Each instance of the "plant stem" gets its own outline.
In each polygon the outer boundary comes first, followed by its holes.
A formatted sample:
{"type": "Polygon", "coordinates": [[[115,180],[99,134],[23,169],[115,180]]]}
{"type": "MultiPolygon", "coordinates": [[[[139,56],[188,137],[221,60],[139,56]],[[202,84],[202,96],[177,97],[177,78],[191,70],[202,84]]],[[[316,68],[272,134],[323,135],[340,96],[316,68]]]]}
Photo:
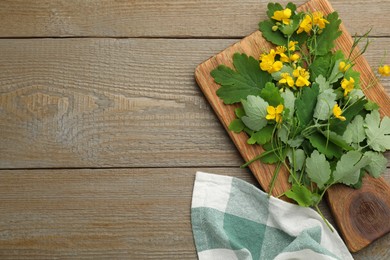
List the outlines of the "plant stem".
{"type": "Polygon", "coordinates": [[[273,176],[271,180],[270,186],[269,188],[268,197],[272,196],[271,195],[276,182],[276,180],[279,174],[282,163],[280,162],[279,161],[274,171],[273,176]]]}
{"type": "Polygon", "coordinates": [[[244,164],[240,166],[240,168],[244,168],[246,167],[255,161],[260,159],[265,156],[274,152],[278,149],[276,148],[268,151],[266,151],[252,159],[244,164]]]}
{"type": "Polygon", "coordinates": [[[332,232],[334,232],[334,230],[328,221],[324,216],[318,206],[318,204],[315,205],[316,210],[323,220],[328,227],[331,231],[332,232]]]}

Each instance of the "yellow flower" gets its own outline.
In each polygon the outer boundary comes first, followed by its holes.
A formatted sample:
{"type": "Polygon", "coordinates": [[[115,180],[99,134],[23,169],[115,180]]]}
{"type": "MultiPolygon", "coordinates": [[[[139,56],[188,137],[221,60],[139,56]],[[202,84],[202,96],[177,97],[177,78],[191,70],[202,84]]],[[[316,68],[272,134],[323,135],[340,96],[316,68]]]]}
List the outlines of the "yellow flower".
{"type": "Polygon", "coordinates": [[[277,53],[280,57],[280,61],[284,62],[288,62],[290,61],[289,57],[284,53],[288,50],[287,49],[285,46],[277,46],[276,49],[276,55],[277,53]]]}
{"type": "Polygon", "coordinates": [[[269,54],[263,54],[260,56],[261,64],[260,62],[260,67],[263,71],[267,71],[269,73],[273,73],[279,71],[280,71],[283,66],[283,63],[280,61],[275,61],[275,59],[276,53],[272,48],[269,54]]]}
{"type": "Polygon", "coordinates": [[[288,45],[289,50],[291,51],[295,51],[296,49],[295,45],[299,43],[296,41],[290,41],[288,45]]]}
{"type": "Polygon", "coordinates": [[[328,24],[329,24],[329,20],[328,22],[324,17],[323,19],[323,14],[324,13],[316,11],[318,12],[313,12],[312,16],[313,16],[312,20],[313,25],[317,25],[320,29],[324,29],[327,23],[328,24]]]}
{"type": "Polygon", "coordinates": [[[293,75],[296,79],[295,85],[298,87],[300,87],[309,86],[310,84],[309,80],[310,76],[309,72],[307,71],[303,68],[299,66],[300,67],[296,68],[293,72],[293,75]]]}
{"type": "Polygon", "coordinates": [[[342,72],[346,72],[351,66],[351,64],[347,64],[346,62],[342,61],[339,63],[339,71],[342,72]]]}
{"type": "Polygon", "coordinates": [[[307,14],[301,22],[297,31],[297,34],[299,34],[303,32],[304,31],[309,34],[312,28],[312,20],[311,16],[307,14]]]}
{"type": "Polygon", "coordinates": [[[288,73],[282,73],[281,76],[282,77],[279,81],[280,84],[286,84],[290,87],[293,87],[294,85],[294,81],[290,74],[288,73]]]}
{"type": "Polygon", "coordinates": [[[342,80],[341,85],[341,86],[344,90],[344,96],[345,96],[354,89],[354,84],[355,82],[353,78],[351,77],[350,76],[349,80],[345,78],[342,80]]]}
{"type": "Polygon", "coordinates": [[[343,116],[341,116],[342,112],[341,108],[337,105],[339,104],[335,104],[333,108],[333,114],[334,116],[342,121],[344,121],[347,119],[343,116]]]}
{"type": "Polygon", "coordinates": [[[281,104],[276,107],[270,106],[267,107],[267,113],[268,113],[266,117],[267,120],[274,120],[278,123],[282,122],[282,117],[281,113],[283,112],[284,106],[281,104]]]}
{"type": "Polygon", "coordinates": [[[273,16],[271,18],[275,20],[280,21],[287,25],[290,24],[290,18],[292,13],[291,9],[287,8],[286,9],[278,11],[275,11],[273,16]]]}
{"type": "Polygon", "coordinates": [[[382,65],[384,66],[380,66],[378,69],[378,71],[381,75],[386,76],[390,76],[390,66],[388,65],[382,65]]]}
{"type": "Polygon", "coordinates": [[[293,62],[297,61],[300,57],[301,56],[297,53],[294,53],[294,54],[290,56],[290,60],[293,62]]]}

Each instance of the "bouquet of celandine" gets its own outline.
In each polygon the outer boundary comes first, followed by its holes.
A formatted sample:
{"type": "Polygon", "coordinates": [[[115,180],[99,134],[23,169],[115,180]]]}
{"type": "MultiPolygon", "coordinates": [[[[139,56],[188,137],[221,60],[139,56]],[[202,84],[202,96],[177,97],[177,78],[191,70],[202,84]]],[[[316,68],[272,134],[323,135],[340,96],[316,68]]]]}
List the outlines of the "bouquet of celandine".
{"type": "MultiPolygon", "coordinates": [[[[360,52],[355,48],[367,35],[355,38],[351,51],[345,54],[340,51],[333,51],[335,41],[341,34],[339,27],[341,22],[336,11],[326,16],[319,12],[297,12],[294,4],[290,3],[284,8],[279,4],[269,3],[267,14],[269,19],[258,24],[264,38],[277,46],[261,55],[258,60],[236,52],[233,57],[234,70],[222,64],[210,73],[216,82],[221,85],[216,94],[227,104],[242,103],[235,111],[237,118],[230,124],[229,129],[238,133],[244,130],[248,135],[247,144],[261,144],[265,151],[244,165],[245,166],[256,160],[269,164],[277,164],[271,184],[270,194],[275,183],[276,177],[281,167],[286,167],[290,175],[291,189],[283,194],[294,200],[301,206],[314,206],[319,212],[318,205],[327,189],[338,182],[358,189],[361,185],[363,175],[367,172],[376,178],[386,170],[387,161],[382,153],[390,148],[390,118],[386,117],[381,120],[377,104],[366,99],[362,89],[371,87],[360,85],[360,75],[354,68],[356,58],[365,52],[368,40],[360,52]]],[[[388,76],[390,72],[389,65],[379,67],[380,74],[388,76]]]]}

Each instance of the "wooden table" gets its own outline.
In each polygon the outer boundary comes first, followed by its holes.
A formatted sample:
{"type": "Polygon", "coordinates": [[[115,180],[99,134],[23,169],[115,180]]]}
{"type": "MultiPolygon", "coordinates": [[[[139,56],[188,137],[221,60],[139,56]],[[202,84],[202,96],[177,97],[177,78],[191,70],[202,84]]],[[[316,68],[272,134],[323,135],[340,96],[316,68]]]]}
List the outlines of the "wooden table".
{"type": "MultiPolygon", "coordinates": [[[[250,172],[237,168],[243,161],[211,109],[194,80],[194,69],[198,64],[257,29],[257,22],[265,18],[266,1],[260,0],[184,0],[119,1],[109,0],[65,0],[45,1],[0,0],[0,250],[0,259],[150,259],[197,259],[190,225],[190,205],[195,172],[199,170],[234,176],[256,183],[250,172]]],[[[386,50],[390,51],[390,3],[386,0],[332,0],[333,7],[338,11],[349,31],[361,35],[372,27],[371,44],[365,56],[369,63],[376,69],[386,50]]],[[[390,234],[354,255],[358,259],[383,259],[390,256],[390,234]]],[[[383,83],[390,94],[390,79],[384,79],[383,83]]],[[[384,176],[390,183],[390,168],[384,176]]],[[[329,217],[325,203],[321,206],[329,217]]]]}

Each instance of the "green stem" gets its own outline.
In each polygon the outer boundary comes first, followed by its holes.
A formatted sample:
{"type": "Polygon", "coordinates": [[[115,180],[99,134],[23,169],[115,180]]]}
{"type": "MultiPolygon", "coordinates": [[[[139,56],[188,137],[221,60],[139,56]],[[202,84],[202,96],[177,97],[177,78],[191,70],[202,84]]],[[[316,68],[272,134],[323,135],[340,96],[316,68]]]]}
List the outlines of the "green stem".
{"type": "Polygon", "coordinates": [[[279,162],[276,167],[274,171],[273,176],[271,180],[270,186],[269,188],[268,197],[272,196],[271,195],[276,182],[276,180],[279,174],[282,163],[280,162],[279,162]]]}
{"type": "Polygon", "coordinates": [[[240,168],[244,168],[246,167],[255,161],[260,159],[267,155],[272,153],[276,151],[278,149],[276,148],[268,151],[266,151],[252,159],[244,164],[240,166],[240,168]]]}
{"type": "Polygon", "coordinates": [[[318,206],[319,205],[315,205],[316,210],[323,220],[328,227],[331,231],[332,232],[334,232],[334,230],[328,221],[322,213],[318,206]]]}

